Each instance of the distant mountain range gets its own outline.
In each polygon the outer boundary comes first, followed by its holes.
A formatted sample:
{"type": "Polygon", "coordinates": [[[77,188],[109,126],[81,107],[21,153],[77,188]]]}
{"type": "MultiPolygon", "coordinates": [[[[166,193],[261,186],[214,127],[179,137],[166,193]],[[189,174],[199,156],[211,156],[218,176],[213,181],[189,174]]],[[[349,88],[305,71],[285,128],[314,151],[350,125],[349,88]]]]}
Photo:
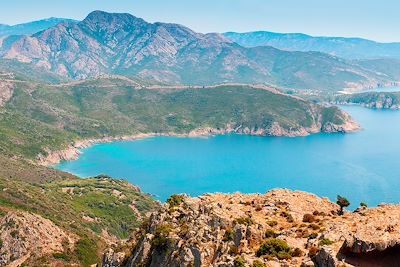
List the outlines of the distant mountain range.
{"type": "Polygon", "coordinates": [[[316,51],[325,53],[349,59],[365,59],[388,58],[395,58],[400,59],[400,43],[380,43],[366,39],[358,38],[328,37],[315,37],[299,33],[277,33],[265,31],[258,31],[242,33],[230,32],[222,34],[227,38],[245,47],[270,46],[280,49],[290,51],[316,51]]]}
{"type": "MultiPolygon", "coordinates": [[[[97,77],[103,75],[114,74],[147,80],[153,83],[170,84],[190,84],[201,85],[225,83],[265,83],[285,88],[323,90],[338,90],[349,87],[368,87],[400,80],[400,76],[395,70],[387,74],[381,67],[377,71],[374,66],[383,64],[371,64],[367,61],[359,62],[347,60],[320,52],[306,52],[284,51],[269,46],[255,47],[244,47],[219,34],[199,34],[181,25],[165,23],[150,23],[129,14],[113,14],[95,10],[81,22],[65,21],[30,36],[17,37],[13,36],[0,38],[0,66],[4,66],[10,71],[17,70],[20,74],[25,69],[29,70],[28,76],[36,68],[43,77],[57,76],[70,79],[84,79],[97,77]],[[26,69],[20,65],[27,65],[26,69]]],[[[400,66],[400,62],[392,60],[392,70],[400,66]]]]}
{"type": "Polygon", "coordinates": [[[62,22],[74,22],[76,21],[71,19],[57,18],[47,18],[49,19],[45,19],[26,23],[19,24],[11,26],[10,25],[0,24],[0,37],[2,36],[17,35],[29,35],[45,30],[58,24],[62,22]]]}

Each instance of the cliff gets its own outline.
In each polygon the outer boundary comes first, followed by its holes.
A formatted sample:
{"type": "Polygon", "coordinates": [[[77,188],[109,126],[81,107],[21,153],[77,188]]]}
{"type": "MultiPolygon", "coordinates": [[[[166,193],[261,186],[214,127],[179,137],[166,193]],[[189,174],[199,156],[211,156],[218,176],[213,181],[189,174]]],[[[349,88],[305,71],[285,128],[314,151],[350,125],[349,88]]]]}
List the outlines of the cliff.
{"type": "Polygon", "coordinates": [[[368,92],[366,93],[361,93],[348,95],[338,96],[335,103],[342,104],[354,104],[363,106],[368,108],[377,109],[383,109],[400,110],[400,92],[368,92]]]}
{"type": "Polygon", "coordinates": [[[367,266],[392,266],[400,254],[399,246],[400,238],[400,206],[383,205],[376,208],[359,208],[354,213],[346,212],[342,216],[338,215],[339,207],[328,200],[310,194],[285,190],[275,190],[262,195],[243,195],[238,193],[230,195],[219,194],[207,195],[196,198],[191,198],[184,196],[176,196],[159,211],[154,213],[143,227],[134,234],[132,240],[128,243],[133,248],[129,251],[108,250],[103,259],[103,266],[311,266],[366,266],[366,262],[376,264],[367,266]]]}

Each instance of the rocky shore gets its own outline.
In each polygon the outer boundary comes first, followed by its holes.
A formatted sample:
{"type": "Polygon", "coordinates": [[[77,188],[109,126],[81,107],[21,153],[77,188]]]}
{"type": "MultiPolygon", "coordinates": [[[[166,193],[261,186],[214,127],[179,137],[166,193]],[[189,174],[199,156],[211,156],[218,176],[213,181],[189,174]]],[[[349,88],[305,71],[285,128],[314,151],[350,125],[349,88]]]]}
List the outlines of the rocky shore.
{"type": "Polygon", "coordinates": [[[281,126],[277,122],[273,122],[269,128],[254,128],[250,129],[249,127],[235,126],[228,124],[223,128],[218,129],[209,127],[196,129],[186,133],[140,133],[126,136],[98,138],[83,140],[79,140],[69,145],[64,149],[56,151],[47,148],[47,155],[38,155],[37,161],[40,165],[47,166],[52,166],[57,164],[62,161],[67,161],[76,160],[81,153],[81,149],[89,147],[97,143],[107,143],[117,141],[130,141],[159,136],[188,137],[192,138],[197,137],[206,137],[215,135],[234,134],[240,134],[258,136],[270,136],[279,137],[283,136],[290,137],[296,137],[305,136],[322,132],[327,133],[345,133],[354,132],[360,130],[360,126],[346,113],[341,110],[341,115],[344,120],[342,124],[337,124],[330,122],[324,123],[320,118],[310,127],[285,128],[281,126]]]}
{"type": "Polygon", "coordinates": [[[130,241],[121,245],[125,249],[116,248],[107,250],[103,258],[103,266],[111,267],[124,266],[196,266],[222,266],[226,267],[245,266],[257,267],[264,266],[394,266],[400,255],[400,205],[381,205],[376,208],[359,207],[356,211],[339,214],[339,206],[325,199],[307,193],[284,190],[275,190],[264,194],[245,195],[237,193],[229,195],[221,194],[210,194],[195,198],[184,196],[174,196],[157,212],[152,215],[147,223],[133,234],[130,241]]]}

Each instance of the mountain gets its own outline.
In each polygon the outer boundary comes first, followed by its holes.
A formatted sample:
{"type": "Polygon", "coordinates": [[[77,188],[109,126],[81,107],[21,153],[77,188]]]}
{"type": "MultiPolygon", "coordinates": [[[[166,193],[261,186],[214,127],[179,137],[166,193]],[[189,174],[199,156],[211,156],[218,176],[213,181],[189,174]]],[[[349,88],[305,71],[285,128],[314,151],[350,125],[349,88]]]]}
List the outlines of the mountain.
{"type": "Polygon", "coordinates": [[[2,24],[0,24],[0,37],[2,36],[17,35],[31,35],[40,31],[42,31],[55,26],[60,23],[65,22],[75,22],[77,21],[71,19],[57,18],[47,18],[49,19],[45,19],[26,23],[14,25],[13,26],[2,24]]]}
{"type": "Polygon", "coordinates": [[[113,14],[100,11],[95,11],[88,15],[86,19],[77,23],[65,22],[41,32],[0,45],[0,56],[5,60],[22,63],[65,78],[80,79],[94,78],[106,74],[115,74],[142,79],[161,84],[187,84],[198,85],[228,83],[265,83],[285,88],[323,90],[338,90],[349,87],[367,87],[390,82],[391,78],[383,72],[376,71],[337,57],[317,52],[289,52],[270,47],[245,48],[231,41],[219,34],[199,34],[181,25],[164,23],[150,23],[129,14],[113,14]]]}
{"type": "Polygon", "coordinates": [[[395,58],[400,59],[400,43],[381,43],[365,39],[359,38],[327,37],[315,37],[299,33],[277,33],[265,31],[257,31],[243,33],[229,32],[222,34],[227,38],[245,47],[270,46],[280,49],[290,51],[317,51],[349,59],[364,59],[387,58],[395,58]]]}

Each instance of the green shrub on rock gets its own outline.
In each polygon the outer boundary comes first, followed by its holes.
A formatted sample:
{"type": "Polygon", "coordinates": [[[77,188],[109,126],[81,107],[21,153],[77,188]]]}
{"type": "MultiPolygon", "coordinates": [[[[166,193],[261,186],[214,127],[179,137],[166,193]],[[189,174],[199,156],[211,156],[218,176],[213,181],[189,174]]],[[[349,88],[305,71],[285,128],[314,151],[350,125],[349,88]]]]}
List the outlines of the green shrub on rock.
{"type": "Polygon", "coordinates": [[[171,195],[167,200],[168,201],[166,201],[170,208],[176,207],[180,205],[183,201],[183,197],[182,195],[178,195],[174,194],[175,195],[171,195]]]}
{"type": "Polygon", "coordinates": [[[291,258],[290,254],[291,250],[287,243],[285,241],[278,239],[269,239],[262,244],[256,252],[256,256],[258,257],[265,256],[271,257],[275,257],[279,259],[286,259],[291,258]]]}
{"type": "Polygon", "coordinates": [[[245,267],[246,265],[245,266],[245,262],[241,257],[237,257],[235,258],[233,264],[234,262],[234,267],[245,267]]]}

